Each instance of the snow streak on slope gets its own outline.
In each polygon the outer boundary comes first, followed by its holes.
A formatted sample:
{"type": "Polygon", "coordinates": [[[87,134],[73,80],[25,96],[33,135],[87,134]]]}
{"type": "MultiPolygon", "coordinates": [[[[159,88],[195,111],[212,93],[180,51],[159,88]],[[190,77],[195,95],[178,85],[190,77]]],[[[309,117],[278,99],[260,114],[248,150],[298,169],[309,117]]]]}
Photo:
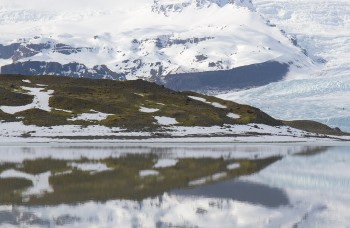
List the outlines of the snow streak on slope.
{"type": "Polygon", "coordinates": [[[247,0],[156,0],[104,1],[102,5],[93,0],[85,1],[45,1],[41,0],[25,1],[17,0],[13,1],[5,0],[0,0],[0,27],[2,34],[0,41],[0,59],[2,64],[6,64],[11,58],[15,64],[2,69],[3,73],[13,72],[20,73],[26,73],[18,69],[28,68],[36,74],[58,74],[71,75],[75,68],[79,68],[77,76],[93,77],[103,65],[102,78],[122,79],[124,75],[128,79],[134,79],[138,77],[160,77],[172,73],[226,70],[241,66],[270,61],[279,61],[293,65],[292,68],[303,67],[307,68],[313,65],[298,47],[294,46],[290,39],[283,35],[278,28],[269,26],[253,8],[251,1],[247,0]],[[46,69],[57,69],[57,65],[48,65],[44,62],[57,62],[63,65],[59,72],[51,72],[46,69]],[[110,77],[111,71],[115,72],[114,76],[110,77]],[[84,65],[71,65],[76,62],[84,65]]]}
{"type": "Polygon", "coordinates": [[[292,119],[313,119],[330,125],[334,127],[339,127],[343,130],[350,131],[350,66],[348,56],[350,49],[350,2],[337,0],[308,0],[290,1],[280,0],[276,1],[256,0],[253,3],[259,13],[282,29],[296,38],[300,46],[306,49],[309,55],[315,62],[319,62],[319,69],[316,71],[311,71],[305,74],[294,74],[292,71],[288,76],[286,81],[271,84],[263,87],[221,96],[223,98],[251,104],[257,106],[277,118],[292,119]]]}

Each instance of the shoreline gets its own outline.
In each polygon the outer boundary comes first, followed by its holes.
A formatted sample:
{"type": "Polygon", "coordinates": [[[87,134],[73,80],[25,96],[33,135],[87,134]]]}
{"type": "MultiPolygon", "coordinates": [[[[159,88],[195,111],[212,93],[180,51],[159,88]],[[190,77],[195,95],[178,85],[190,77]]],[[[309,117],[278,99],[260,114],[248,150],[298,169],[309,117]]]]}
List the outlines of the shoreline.
{"type": "Polygon", "coordinates": [[[289,136],[283,137],[279,136],[261,137],[256,137],[252,136],[250,137],[192,137],[170,138],[162,138],[124,139],[70,139],[64,138],[60,139],[42,138],[0,138],[0,147],[12,147],[32,145],[41,145],[43,146],[56,145],[60,146],[66,144],[72,145],[87,146],[89,147],[94,146],[108,145],[115,146],[157,146],[168,145],[175,146],[198,145],[235,145],[233,144],[242,145],[250,145],[248,144],[256,145],[260,144],[285,145],[303,145],[307,146],[311,145],[324,146],[350,146],[350,139],[328,138],[294,138],[289,136]]]}

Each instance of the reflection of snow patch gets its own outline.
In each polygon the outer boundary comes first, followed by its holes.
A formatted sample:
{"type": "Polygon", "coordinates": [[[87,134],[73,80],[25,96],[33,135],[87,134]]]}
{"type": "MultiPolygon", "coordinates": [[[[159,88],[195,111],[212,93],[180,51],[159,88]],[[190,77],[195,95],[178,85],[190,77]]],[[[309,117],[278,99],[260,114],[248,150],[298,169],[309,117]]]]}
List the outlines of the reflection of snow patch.
{"type": "Polygon", "coordinates": [[[104,120],[109,116],[114,114],[108,114],[96,111],[91,109],[90,111],[94,113],[83,113],[75,117],[74,117],[67,120],[76,121],[80,120],[91,121],[99,121],[104,120]]]}
{"type": "Polygon", "coordinates": [[[139,173],[140,176],[142,177],[149,176],[158,175],[159,173],[158,171],[154,170],[141,170],[139,173]]]}
{"type": "Polygon", "coordinates": [[[82,171],[102,172],[105,171],[112,170],[105,165],[107,164],[97,163],[69,163],[69,166],[76,168],[82,171]]]}
{"type": "Polygon", "coordinates": [[[157,120],[158,124],[163,125],[173,125],[178,123],[175,118],[168,117],[158,116],[153,117],[157,120]]]}
{"type": "Polygon", "coordinates": [[[54,92],[53,90],[43,91],[41,91],[45,89],[43,88],[36,88],[26,87],[22,86],[21,88],[30,92],[26,93],[29,95],[33,95],[34,97],[33,102],[30,104],[22,106],[0,106],[0,109],[4,112],[10,114],[14,114],[19,112],[28,110],[33,109],[40,109],[46,111],[51,111],[51,109],[49,105],[49,101],[50,95],[54,92]]]}
{"type": "Polygon", "coordinates": [[[240,164],[238,163],[235,163],[227,165],[227,169],[232,170],[240,168],[240,164]]]}
{"type": "Polygon", "coordinates": [[[192,186],[201,185],[211,181],[216,181],[221,179],[227,176],[227,173],[226,172],[222,172],[220,173],[214,174],[210,176],[205,177],[191,181],[189,182],[189,186],[192,186]]]}
{"type": "Polygon", "coordinates": [[[178,160],[174,159],[159,159],[155,165],[154,164],[154,168],[163,168],[175,166],[177,164],[178,160]]]}
{"type": "Polygon", "coordinates": [[[52,192],[53,190],[49,183],[49,177],[51,176],[51,172],[48,172],[36,175],[33,175],[22,172],[12,169],[4,171],[0,174],[0,178],[21,178],[25,179],[30,180],[33,182],[33,186],[26,189],[23,193],[24,196],[34,195],[38,195],[42,194],[46,192],[52,192]]]}
{"type": "Polygon", "coordinates": [[[153,113],[159,111],[159,109],[152,108],[148,108],[144,107],[141,106],[139,110],[141,111],[139,112],[149,113],[153,113]]]}

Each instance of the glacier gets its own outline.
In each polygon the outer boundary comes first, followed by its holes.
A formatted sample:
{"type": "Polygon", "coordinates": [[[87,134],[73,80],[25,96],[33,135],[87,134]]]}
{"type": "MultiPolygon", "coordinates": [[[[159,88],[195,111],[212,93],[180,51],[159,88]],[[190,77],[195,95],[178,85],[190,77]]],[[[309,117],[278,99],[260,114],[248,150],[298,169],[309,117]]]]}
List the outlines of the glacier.
{"type": "Polygon", "coordinates": [[[301,74],[291,71],[283,81],[252,89],[220,95],[219,97],[256,106],[275,117],[285,119],[311,119],[339,128],[344,131],[350,132],[350,68],[348,57],[350,50],[350,2],[346,1],[333,0],[327,1],[323,0],[319,1],[312,0],[290,1],[279,0],[275,1],[254,0],[254,5],[256,9],[264,18],[283,30],[288,34],[296,38],[298,45],[307,50],[308,54],[313,60],[317,67],[301,74]]]}

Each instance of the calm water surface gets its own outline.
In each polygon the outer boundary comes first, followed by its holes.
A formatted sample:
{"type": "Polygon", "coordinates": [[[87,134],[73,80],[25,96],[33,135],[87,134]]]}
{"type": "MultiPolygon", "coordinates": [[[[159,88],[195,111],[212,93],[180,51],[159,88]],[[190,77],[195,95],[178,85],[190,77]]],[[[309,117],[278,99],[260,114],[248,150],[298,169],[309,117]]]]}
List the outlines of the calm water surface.
{"type": "Polygon", "coordinates": [[[179,227],[349,227],[350,193],[350,146],[331,147],[279,144],[157,144],[131,145],[107,144],[85,145],[71,144],[0,146],[0,227],[179,227]]]}

